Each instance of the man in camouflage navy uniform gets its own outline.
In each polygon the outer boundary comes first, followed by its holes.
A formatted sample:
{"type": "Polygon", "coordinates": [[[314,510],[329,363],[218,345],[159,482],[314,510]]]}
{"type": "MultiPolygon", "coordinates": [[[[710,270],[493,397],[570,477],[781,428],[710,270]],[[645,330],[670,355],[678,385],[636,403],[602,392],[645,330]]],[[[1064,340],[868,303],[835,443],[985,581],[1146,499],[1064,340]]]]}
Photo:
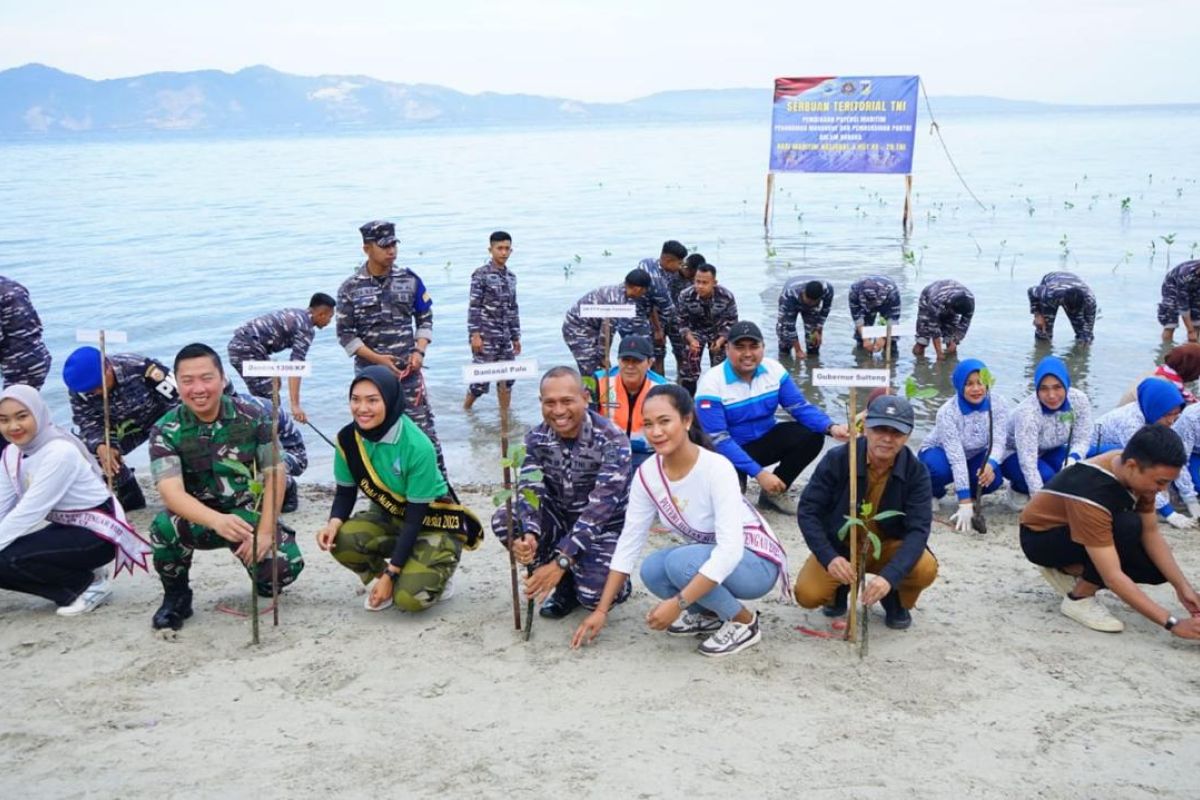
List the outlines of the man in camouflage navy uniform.
{"type": "Polygon", "coordinates": [[[336,327],[339,343],[354,360],[356,371],[375,363],[386,366],[399,378],[407,415],[422,429],[434,444],[440,469],[446,474],[445,464],[421,370],[432,335],[433,316],[431,298],[422,280],[411,270],[395,265],[397,241],[393,222],[373,221],[360,226],[366,261],[352,276],[344,281],[337,294],[336,327]]]}
{"type": "Polygon", "coordinates": [[[968,332],[975,308],[975,297],[964,285],[951,279],[942,279],[934,282],[925,287],[920,294],[916,327],[916,341],[912,351],[915,356],[923,356],[927,345],[932,341],[938,361],[955,353],[968,332]]]}
{"type": "Polygon", "coordinates": [[[568,310],[562,328],[563,337],[577,363],[580,374],[590,376],[604,365],[609,356],[604,350],[604,332],[606,324],[622,336],[636,334],[650,337],[651,329],[649,318],[650,309],[646,295],[651,285],[651,279],[648,273],[639,268],[628,273],[623,284],[601,287],[585,294],[568,310]],[[581,305],[623,305],[634,304],[636,317],[606,319],[581,317],[581,305]]]}
{"type": "Polygon", "coordinates": [[[1200,260],[1190,260],[1173,267],[1164,278],[1161,287],[1161,301],[1158,307],[1158,321],[1163,327],[1162,338],[1164,342],[1174,341],[1174,333],[1181,317],[1186,331],[1186,341],[1194,343],[1198,342],[1197,325],[1200,321],[1200,260]]]}
{"type": "Polygon", "coordinates": [[[51,356],[43,341],[43,330],[41,321],[31,302],[28,291],[20,283],[0,275],[0,369],[5,387],[15,384],[25,384],[40,390],[48,375],[51,363],[51,356]]]}
{"type": "Polygon", "coordinates": [[[793,354],[798,360],[806,355],[818,355],[823,337],[823,327],[829,315],[834,293],[832,283],[808,277],[799,276],[787,279],[778,300],[777,333],[779,354],[782,358],[793,354]],[[796,321],[798,316],[802,319],[804,334],[803,352],[797,333],[796,321]]]}
{"type": "MultiPolygon", "coordinates": [[[[849,309],[855,329],[854,337],[859,346],[872,353],[882,351],[887,337],[863,341],[862,330],[865,326],[886,325],[889,321],[894,327],[899,324],[901,313],[901,299],[898,287],[892,279],[881,275],[872,275],[855,282],[851,285],[848,295],[849,309]]],[[[892,341],[893,353],[898,349],[897,341],[894,337],[892,341]]]]}
{"type": "MultiPolygon", "coordinates": [[[[472,273],[468,305],[468,331],[473,363],[490,363],[512,360],[521,353],[519,311],[516,295],[516,277],[506,266],[512,250],[511,236],[502,230],[491,233],[489,241],[490,260],[472,273]]],[[[463,405],[463,409],[470,409],[476,400],[488,391],[489,383],[474,383],[469,386],[463,405]]],[[[510,404],[512,381],[503,381],[496,384],[499,407],[506,412],[510,404]]]]}
{"type": "Polygon", "coordinates": [[[687,248],[678,241],[668,240],[663,243],[659,258],[645,258],[639,262],[638,267],[646,271],[651,277],[651,286],[648,294],[655,352],[655,358],[652,368],[661,374],[665,373],[666,341],[668,337],[679,369],[685,357],[683,340],[676,326],[675,299],[679,290],[672,290],[673,278],[678,275],[688,254],[687,248]]]}
{"type": "Polygon", "coordinates": [[[694,396],[701,369],[703,353],[707,349],[711,367],[724,362],[728,331],[739,317],[735,297],[731,291],[717,284],[715,266],[705,263],[698,266],[693,285],[681,291],[677,312],[677,321],[687,349],[679,374],[679,384],[694,396]]]}
{"type": "Polygon", "coordinates": [[[1079,276],[1069,272],[1057,271],[1045,274],[1039,285],[1028,288],[1028,296],[1035,329],[1035,339],[1043,341],[1051,341],[1058,308],[1062,307],[1075,333],[1076,342],[1091,343],[1094,339],[1094,327],[1097,311],[1096,297],[1090,288],[1079,276]]]}
{"type": "Polygon", "coordinates": [[[167,368],[157,360],[135,353],[108,354],[102,370],[100,350],[85,345],[72,352],[64,364],[63,377],[68,389],[73,421],[85,446],[94,454],[105,473],[112,476],[116,496],[126,511],[145,508],[146,502],[132,469],[123,461],[125,457],[149,438],[152,427],[162,415],[179,404],[177,388],[167,368]],[[107,386],[110,428],[109,447],[105,446],[102,380],[107,386]]]}
{"type": "MultiPolygon", "coordinates": [[[[526,595],[544,601],[539,613],[546,618],[562,618],[580,604],[590,609],[597,605],[606,581],[613,552],[623,525],[631,478],[631,450],[628,438],[610,421],[588,408],[588,399],[578,372],[564,365],[547,371],[541,381],[539,392],[544,421],[525,435],[526,456],[519,477],[512,518],[518,534],[513,547],[518,562],[536,567],[526,580],[526,595]],[[528,488],[540,499],[536,510],[523,495],[528,488]]],[[[507,510],[501,506],[492,517],[492,530],[503,545],[508,547],[507,510]]],[[[631,592],[628,580],[615,601],[623,602],[631,592]]]]}
{"type": "MultiPolygon", "coordinates": [[[[304,362],[317,329],[324,329],[334,317],[335,300],[327,294],[317,293],[311,297],[308,309],[289,308],[256,317],[237,328],[227,347],[231,365],[239,376],[244,362],[270,360],[271,355],[291,349],[290,362],[304,362]]],[[[301,376],[288,377],[289,403],[293,417],[302,424],[308,419],[300,403],[301,376]]],[[[242,377],[251,395],[271,399],[273,391],[273,379],[269,377],[242,377]]]]}
{"type": "Polygon", "coordinates": [[[250,574],[260,596],[271,597],[274,572],[281,587],[293,583],[305,566],[293,531],[277,521],[286,478],[276,459],[269,416],[258,404],[223,394],[226,380],[218,354],[205,344],[186,345],[177,355],[173,366],[183,404],[166,413],[152,429],[150,439],[151,469],[166,508],[154,518],[151,527],[154,566],[164,586],[164,601],[152,619],[153,628],[179,630],[193,611],[189,576],[194,550],[229,549],[250,569],[255,562],[258,568],[250,574]],[[252,482],[262,482],[262,496],[256,498],[252,482]],[[257,552],[253,544],[257,530],[257,552]]]}

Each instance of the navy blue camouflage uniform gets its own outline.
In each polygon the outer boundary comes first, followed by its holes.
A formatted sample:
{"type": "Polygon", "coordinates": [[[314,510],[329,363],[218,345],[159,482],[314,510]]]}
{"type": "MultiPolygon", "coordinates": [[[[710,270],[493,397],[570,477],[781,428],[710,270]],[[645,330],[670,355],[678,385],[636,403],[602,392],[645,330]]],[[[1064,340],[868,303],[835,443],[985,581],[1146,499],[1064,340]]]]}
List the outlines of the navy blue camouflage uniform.
{"type": "MultiPolygon", "coordinates": [[[[301,475],[306,469],[308,465],[306,446],[301,432],[288,412],[281,406],[279,410],[278,425],[278,433],[281,451],[280,455],[287,475],[291,478],[301,475]]],[[[236,396],[257,406],[270,418],[272,411],[272,402],[266,399],[246,394],[237,394],[236,396]]]]}
{"type": "Polygon", "coordinates": [[[973,316],[973,312],[960,315],[951,308],[951,304],[955,299],[965,296],[974,301],[974,296],[964,285],[951,279],[942,279],[934,282],[925,287],[920,294],[916,327],[916,342],[920,345],[926,345],[936,338],[961,344],[967,333],[973,316]]]}
{"type": "Polygon", "coordinates": [[[1080,277],[1070,272],[1056,271],[1045,274],[1039,284],[1028,289],[1028,295],[1031,314],[1041,314],[1045,319],[1044,329],[1035,328],[1035,339],[1051,341],[1058,309],[1062,307],[1074,331],[1076,341],[1089,343],[1094,340],[1094,326],[1097,313],[1097,305],[1094,293],[1080,277]],[[1079,289],[1085,298],[1079,308],[1067,308],[1063,299],[1071,289],[1079,289]]]}
{"type": "MultiPolygon", "coordinates": [[[[472,363],[491,363],[515,359],[514,345],[520,340],[519,310],[516,293],[517,277],[506,267],[501,267],[490,260],[472,273],[469,296],[467,326],[469,337],[479,333],[483,344],[481,352],[472,351],[472,363]]],[[[469,387],[470,394],[478,398],[488,392],[489,383],[472,383],[469,387]]],[[[503,381],[505,388],[511,388],[513,381],[503,381]]]]}
{"type": "Polygon", "coordinates": [[[809,277],[799,276],[788,279],[783,286],[778,300],[777,333],[779,353],[783,355],[789,355],[798,339],[796,321],[798,316],[802,319],[806,354],[815,355],[819,353],[819,345],[814,343],[813,338],[815,333],[821,332],[829,315],[834,295],[832,283],[822,280],[823,290],[819,303],[809,306],[803,299],[805,286],[816,279],[809,277]]]}
{"type": "MultiPolygon", "coordinates": [[[[339,343],[348,355],[354,357],[356,372],[372,364],[354,353],[362,344],[379,353],[390,356],[399,369],[407,371],[411,354],[416,348],[416,339],[432,340],[433,315],[431,298],[421,279],[409,269],[394,265],[388,274],[380,277],[371,276],[365,263],[342,284],[337,293],[336,326],[339,343]]],[[[445,466],[432,412],[421,371],[408,373],[400,382],[406,413],[431,440],[437,453],[439,466],[445,475],[445,466]]]]}
{"type": "Polygon", "coordinates": [[[1180,316],[1185,313],[1189,313],[1192,320],[1200,328],[1200,260],[1192,260],[1181,263],[1170,270],[1163,280],[1161,288],[1161,301],[1158,307],[1158,321],[1165,328],[1173,329],[1178,326],[1180,316]]]}
{"type": "Polygon", "coordinates": [[[648,295],[650,309],[656,313],[664,334],[664,342],[659,342],[652,337],[655,361],[662,361],[665,371],[666,340],[669,340],[678,368],[682,369],[685,356],[685,345],[677,324],[677,314],[676,307],[679,292],[688,284],[676,285],[674,279],[679,275],[662,268],[659,258],[644,258],[637,266],[651,276],[651,285],[648,295]]]}
{"type": "MultiPolygon", "coordinates": [[[[269,360],[272,354],[291,349],[290,361],[304,362],[316,331],[310,312],[306,309],[288,308],[260,316],[247,322],[236,329],[227,349],[234,371],[241,375],[242,365],[245,361],[258,361],[269,360]]],[[[242,376],[251,394],[260,397],[271,398],[273,387],[272,377],[250,377],[242,376]]]]}
{"type": "MultiPolygon", "coordinates": [[[[576,439],[563,439],[544,421],[525,435],[526,456],[519,477],[513,516],[520,535],[532,534],[539,540],[534,567],[553,561],[559,551],[575,562],[557,589],[572,588],[581,605],[591,609],[597,606],[607,579],[611,559],[624,522],[631,477],[631,448],[628,438],[616,425],[596,412],[588,410],[576,439]],[[531,489],[539,499],[540,507],[535,510],[523,496],[524,489],[531,489]],[[530,480],[535,470],[543,472],[541,481],[530,480]]],[[[508,540],[506,508],[501,507],[492,515],[491,526],[498,540],[506,547],[508,540]]],[[[628,580],[614,602],[623,602],[631,592],[628,580]]]]}
{"type": "MultiPolygon", "coordinates": [[[[151,429],[161,416],[179,404],[180,400],[176,386],[168,368],[157,360],[135,353],[107,354],[108,365],[112,367],[115,383],[108,393],[110,429],[109,444],[126,456],[148,439],[151,429]]],[[[104,443],[103,397],[101,393],[80,393],[71,391],[69,395],[73,421],[80,439],[92,454],[104,443]]],[[[123,488],[135,479],[134,470],[123,462],[113,480],[114,488],[120,496],[123,488]]]]}
{"type": "Polygon", "coordinates": [[[15,384],[25,384],[40,390],[44,384],[51,365],[51,356],[43,341],[43,327],[39,316],[34,308],[26,288],[14,280],[0,275],[0,369],[5,387],[15,384]]]}
{"type": "Polygon", "coordinates": [[[694,337],[700,344],[700,351],[693,353],[689,347],[684,360],[680,363],[679,383],[694,393],[700,374],[703,354],[707,349],[712,367],[725,361],[724,343],[717,341],[727,336],[730,328],[739,319],[735,296],[730,290],[718,284],[710,298],[702,298],[693,285],[681,291],[677,311],[677,323],[686,346],[688,336],[694,337]]]}
{"type": "Polygon", "coordinates": [[[579,299],[567,312],[562,328],[562,335],[576,362],[581,375],[590,376],[603,366],[605,358],[603,328],[604,319],[580,317],[580,307],[587,304],[604,305],[636,305],[636,316],[632,318],[615,318],[611,320],[613,331],[623,337],[636,334],[646,336],[652,335],[649,320],[650,305],[646,296],[633,300],[627,296],[625,284],[620,284],[592,290],[579,299]]]}
{"type": "Polygon", "coordinates": [[[894,326],[899,323],[901,315],[901,301],[899,289],[894,281],[886,276],[875,275],[866,277],[852,284],[848,294],[849,309],[855,328],[855,339],[860,345],[862,340],[857,327],[884,324],[889,320],[894,326]]]}

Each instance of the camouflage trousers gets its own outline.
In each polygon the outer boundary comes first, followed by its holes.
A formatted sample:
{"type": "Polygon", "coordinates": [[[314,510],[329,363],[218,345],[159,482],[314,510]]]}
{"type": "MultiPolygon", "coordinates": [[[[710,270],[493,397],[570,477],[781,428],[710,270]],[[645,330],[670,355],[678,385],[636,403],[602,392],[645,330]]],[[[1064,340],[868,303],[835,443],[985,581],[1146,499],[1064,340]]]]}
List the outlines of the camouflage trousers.
{"type": "MultiPolygon", "coordinates": [[[[1090,342],[1094,340],[1094,334],[1095,312],[1090,313],[1080,312],[1072,313],[1065,310],[1063,310],[1075,334],[1077,340],[1083,342],[1090,342]]],[[[1042,313],[1045,324],[1044,329],[1035,328],[1035,339],[1042,341],[1052,341],[1053,333],[1057,316],[1057,309],[1052,313],[1042,313]]]]}
{"type": "MultiPolygon", "coordinates": [[[[245,361],[255,361],[270,360],[270,356],[262,345],[257,342],[233,338],[227,348],[230,363],[234,371],[241,376],[242,366],[245,361]]],[[[247,386],[250,394],[271,400],[273,388],[272,377],[252,377],[242,376],[243,380],[247,386]]]]}
{"type": "MultiPolygon", "coordinates": [[[[489,363],[514,360],[515,356],[512,340],[498,341],[484,337],[481,352],[472,352],[472,363],[476,364],[489,363]]],[[[488,393],[490,383],[471,383],[468,390],[476,399],[488,393]]],[[[514,382],[510,380],[497,382],[510,390],[514,382]]]]}
{"type": "MultiPolygon", "coordinates": [[[[589,609],[594,609],[600,600],[609,571],[609,567],[619,534],[618,529],[593,538],[590,548],[579,553],[569,575],[565,575],[559,587],[567,587],[572,590],[580,604],[589,609]]],[[[556,559],[555,547],[560,539],[568,533],[573,525],[573,519],[563,520],[543,506],[540,514],[542,529],[538,545],[538,552],[532,565],[535,569],[556,559]]],[[[503,547],[508,548],[506,508],[502,506],[492,515],[491,526],[494,534],[503,547]]],[[[624,602],[630,595],[631,583],[627,580],[615,599],[615,603],[624,602]]]]}
{"type": "Polygon", "coordinates": [[[604,361],[603,340],[592,328],[585,326],[574,326],[567,322],[562,326],[562,334],[565,342],[573,357],[582,376],[592,375],[602,367],[604,361]]]}
{"type": "Polygon", "coordinates": [[[441,445],[436,432],[434,416],[429,400],[423,375],[420,371],[408,375],[399,382],[405,405],[404,413],[428,436],[435,448],[439,468],[444,476],[448,478],[441,445]]]}
{"type": "Polygon", "coordinates": [[[1175,329],[1179,323],[1179,318],[1184,312],[1189,313],[1194,321],[1200,319],[1200,296],[1195,296],[1189,289],[1187,283],[1169,272],[1161,285],[1161,300],[1157,310],[1157,317],[1160,324],[1165,328],[1175,329]]]}
{"type": "Polygon", "coordinates": [[[654,350],[655,362],[660,363],[663,369],[662,373],[665,377],[666,363],[666,346],[668,341],[670,342],[671,350],[675,358],[677,367],[677,375],[682,373],[684,361],[687,357],[687,347],[677,324],[670,322],[666,326],[664,341],[660,343],[652,339],[654,350]]]}
{"type": "MultiPolygon", "coordinates": [[[[163,511],[155,516],[150,530],[154,567],[167,591],[187,589],[189,582],[189,576],[194,550],[236,549],[236,545],[220,536],[212,530],[188,521],[182,517],[163,511]]],[[[272,587],[272,570],[278,565],[278,581],[281,588],[294,582],[304,568],[304,562],[293,530],[281,523],[276,538],[276,550],[258,563],[256,575],[250,572],[251,567],[246,567],[247,573],[251,575],[261,595],[270,595],[272,587]]],[[[252,523],[255,517],[253,512],[233,508],[230,512],[252,523]]]]}
{"type": "MultiPolygon", "coordinates": [[[[781,319],[777,321],[776,330],[778,342],[778,349],[780,356],[794,356],[793,348],[798,340],[796,328],[786,329],[781,319]]],[[[813,344],[814,334],[823,327],[802,317],[796,321],[802,323],[804,333],[805,351],[808,355],[818,355],[821,347],[813,344]]],[[[780,317],[784,316],[783,302],[780,301],[780,317]]]]}
{"type": "MultiPolygon", "coordinates": [[[[438,530],[421,530],[413,549],[398,578],[393,581],[393,601],[396,608],[412,612],[424,610],[437,602],[456,568],[461,555],[462,541],[460,537],[438,530]]],[[[373,502],[368,508],[355,514],[340,527],[331,551],[336,561],[356,574],[365,586],[385,570],[405,520],[390,514],[373,502]]]]}
{"type": "Polygon", "coordinates": [[[0,372],[3,376],[4,388],[16,384],[24,384],[40,390],[43,386],[49,373],[52,359],[48,349],[43,345],[39,345],[30,349],[11,355],[0,364],[0,372]]]}
{"type": "Polygon", "coordinates": [[[719,337],[714,335],[710,337],[693,333],[694,337],[700,342],[700,350],[693,352],[690,347],[685,350],[685,358],[680,362],[679,375],[679,383],[686,387],[691,386],[694,394],[694,388],[702,371],[702,361],[704,353],[707,349],[709,357],[710,366],[714,367],[724,362],[726,355],[724,347],[716,347],[716,341],[719,337]]]}

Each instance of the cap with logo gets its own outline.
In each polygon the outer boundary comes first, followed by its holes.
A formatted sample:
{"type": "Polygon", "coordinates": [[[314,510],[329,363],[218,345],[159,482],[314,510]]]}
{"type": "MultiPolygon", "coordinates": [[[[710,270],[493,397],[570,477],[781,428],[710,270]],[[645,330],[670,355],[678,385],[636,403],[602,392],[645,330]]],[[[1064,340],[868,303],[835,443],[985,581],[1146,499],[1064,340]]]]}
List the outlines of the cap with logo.
{"type": "Polygon", "coordinates": [[[911,405],[906,398],[893,395],[884,395],[874,399],[868,406],[865,422],[866,427],[890,427],[904,434],[909,434],[914,428],[914,413],[911,405]]]}
{"type": "Polygon", "coordinates": [[[647,361],[654,358],[654,349],[648,337],[637,335],[631,335],[622,338],[618,348],[618,358],[631,357],[647,361]]]}
{"type": "Polygon", "coordinates": [[[759,327],[754,322],[742,320],[734,323],[729,330],[727,341],[731,343],[735,343],[740,340],[746,339],[750,339],[759,343],[763,342],[763,335],[759,327]]]}

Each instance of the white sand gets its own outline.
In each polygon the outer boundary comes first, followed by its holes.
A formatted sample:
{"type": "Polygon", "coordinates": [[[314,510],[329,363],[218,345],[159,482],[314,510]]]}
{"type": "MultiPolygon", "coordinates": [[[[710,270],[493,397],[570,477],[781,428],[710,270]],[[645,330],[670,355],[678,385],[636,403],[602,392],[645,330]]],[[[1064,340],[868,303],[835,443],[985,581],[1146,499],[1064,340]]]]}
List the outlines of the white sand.
{"type": "MultiPolygon", "coordinates": [[[[308,487],[299,514],[290,515],[309,560],[306,571],[285,597],[279,629],[265,621],[260,647],[249,647],[249,622],[213,611],[218,601],[246,603],[249,582],[230,554],[199,552],[193,572],[197,611],[174,643],[155,638],[148,625],[161,593],[151,576],[120,577],[112,603],[81,619],[63,619],[41,599],[1,592],[0,797],[556,797],[887,797],[1194,798],[1200,794],[1200,647],[1174,638],[1105,595],[1128,629],[1118,636],[1090,632],[1057,613],[1057,600],[1019,553],[1014,515],[991,510],[988,536],[960,535],[936,525],[933,543],[943,574],[921,600],[909,632],[890,632],[876,609],[866,661],[848,644],[803,636],[794,626],[828,629],[822,614],[764,601],[762,644],[732,658],[711,661],[693,653],[696,642],[650,632],[642,620],[652,601],[640,584],[593,648],[573,653],[566,645],[583,612],[557,623],[537,618],[529,644],[512,631],[507,560],[494,539],[463,558],[457,597],[421,615],[365,613],[355,579],[312,543],[328,507],[328,494],[308,487]]],[[[1200,583],[1200,534],[1170,534],[1185,572],[1200,583]]],[[[797,570],[807,552],[793,522],[774,516],[797,570]]],[[[483,517],[492,511],[487,497],[474,493],[465,498],[483,517]]],[[[1152,596],[1178,610],[1170,588],[1158,587],[1152,596]]],[[[151,513],[139,512],[134,521],[145,531],[151,513]]]]}

